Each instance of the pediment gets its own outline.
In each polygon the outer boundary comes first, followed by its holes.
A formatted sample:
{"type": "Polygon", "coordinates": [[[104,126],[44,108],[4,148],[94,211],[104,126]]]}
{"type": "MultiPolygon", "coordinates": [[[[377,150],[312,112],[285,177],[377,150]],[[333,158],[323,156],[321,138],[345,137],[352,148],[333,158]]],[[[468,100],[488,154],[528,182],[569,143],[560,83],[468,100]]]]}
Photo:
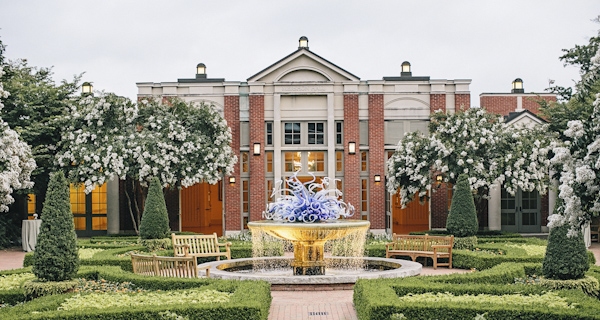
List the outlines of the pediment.
{"type": "Polygon", "coordinates": [[[300,49],[296,51],[247,79],[248,82],[336,82],[359,81],[360,78],[341,68],[327,60],[306,49],[300,49]]]}

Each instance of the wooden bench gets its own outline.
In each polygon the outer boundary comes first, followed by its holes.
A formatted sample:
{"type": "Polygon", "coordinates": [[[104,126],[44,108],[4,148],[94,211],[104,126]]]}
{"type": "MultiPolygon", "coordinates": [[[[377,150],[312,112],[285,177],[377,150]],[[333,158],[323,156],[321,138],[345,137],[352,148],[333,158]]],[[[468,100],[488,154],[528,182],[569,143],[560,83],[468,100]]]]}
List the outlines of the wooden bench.
{"type": "Polygon", "coordinates": [[[195,258],[190,256],[186,257],[170,257],[151,255],[153,256],[145,255],[131,254],[133,269],[134,274],[170,277],[193,278],[198,277],[198,269],[202,269],[206,270],[206,278],[210,276],[209,270],[210,266],[202,266],[200,267],[196,265],[195,258]]]}
{"type": "Polygon", "coordinates": [[[231,255],[230,248],[231,244],[230,242],[224,243],[219,243],[216,232],[210,235],[176,235],[172,232],[172,238],[174,253],[174,257],[193,257],[196,264],[197,264],[197,257],[216,257],[218,262],[221,256],[231,260],[231,255]],[[221,251],[221,247],[225,247],[225,251],[221,251]]]}
{"type": "Polygon", "coordinates": [[[437,266],[447,266],[452,269],[452,249],[454,236],[447,237],[423,235],[401,235],[393,234],[393,242],[386,244],[386,258],[399,255],[402,256],[409,256],[414,262],[417,257],[429,257],[433,259],[434,269],[437,269],[437,266]],[[439,263],[437,258],[448,258],[448,263],[439,263]]]}

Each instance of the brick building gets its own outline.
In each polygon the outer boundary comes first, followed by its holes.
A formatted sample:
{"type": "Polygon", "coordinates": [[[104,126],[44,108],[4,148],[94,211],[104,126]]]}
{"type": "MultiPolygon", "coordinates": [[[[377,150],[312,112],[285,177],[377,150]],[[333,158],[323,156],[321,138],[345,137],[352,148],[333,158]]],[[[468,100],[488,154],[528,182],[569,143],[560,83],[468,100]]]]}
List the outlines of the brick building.
{"type": "Polygon", "coordinates": [[[231,81],[220,78],[208,78],[205,64],[199,64],[195,78],[160,83],[138,82],[138,98],[151,96],[180,97],[186,100],[214,104],[233,130],[233,148],[239,159],[235,173],[224,178],[220,186],[214,187],[198,185],[183,189],[180,194],[178,218],[179,225],[176,229],[203,232],[212,231],[229,233],[242,231],[248,221],[261,219],[275,182],[291,175],[298,169],[303,180],[309,179],[310,175],[339,179],[337,186],[344,194],[344,201],[356,206],[355,218],[370,220],[372,232],[427,230],[431,227],[429,204],[412,203],[407,209],[400,209],[395,195],[388,194],[385,187],[385,162],[404,133],[417,130],[426,132],[430,113],[438,109],[453,112],[462,105],[470,106],[469,80],[435,80],[425,76],[413,76],[409,62],[403,62],[398,76],[384,76],[378,80],[364,80],[308,49],[308,39],[303,37],[297,50],[243,81],[231,81]]]}
{"type": "MultiPolygon", "coordinates": [[[[547,232],[547,218],[554,207],[557,195],[555,190],[550,189],[546,195],[540,196],[537,191],[527,192],[520,190],[513,196],[506,192],[501,186],[496,185],[490,189],[490,198],[488,203],[487,228],[494,230],[503,230],[513,232],[528,233],[547,232]]],[[[539,100],[556,101],[556,95],[549,93],[525,93],[522,79],[516,78],[512,85],[511,93],[481,93],[480,98],[480,106],[493,113],[503,115],[507,124],[512,126],[528,128],[542,124],[546,121],[539,117],[539,100]]]]}
{"type": "MultiPolygon", "coordinates": [[[[239,160],[232,175],[226,176],[216,185],[199,184],[180,190],[169,191],[165,194],[172,230],[227,234],[243,231],[248,221],[261,220],[263,211],[272,199],[271,192],[276,183],[298,171],[301,180],[308,181],[312,175],[337,180],[336,187],[344,193],[343,200],[357,208],[354,218],[370,220],[373,233],[405,233],[445,227],[452,192],[452,188],[442,183],[427,203],[412,202],[402,210],[397,195],[388,193],[385,184],[386,162],[405,133],[415,131],[427,133],[430,114],[436,110],[452,113],[462,107],[471,107],[468,79],[432,79],[428,76],[413,76],[410,63],[403,62],[398,76],[384,76],[379,80],[364,80],[309,50],[308,39],[301,37],[297,50],[241,82],[208,77],[206,64],[198,63],[195,77],[169,82],[137,82],[139,99],[146,97],[179,97],[187,101],[203,102],[214,105],[230,126],[233,134],[232,147],[239,160]]],[[[132,229],[123,182],[113,180],[86,196],[82,190],[71,189],[71,197],[78,235],[90,235],[121,232],[132,229]]],[[[481,228],[522,232],[539,232],[545,226],[547,217],[556,195],[541,197],[536,194],[520,192],[512,198],[496,186],[480,220],[481,228]]],[[[525,94],[520,81],[511,93],[485,93],[480,96],[481,106],[493,112],[505,115],[509,124],[529,126],[544,122],[538,114],[536,99],[557,100],[552,94],[525,94]]],[[[34,197],[28,208],[30,215],[37,211],[34,197]]]]}

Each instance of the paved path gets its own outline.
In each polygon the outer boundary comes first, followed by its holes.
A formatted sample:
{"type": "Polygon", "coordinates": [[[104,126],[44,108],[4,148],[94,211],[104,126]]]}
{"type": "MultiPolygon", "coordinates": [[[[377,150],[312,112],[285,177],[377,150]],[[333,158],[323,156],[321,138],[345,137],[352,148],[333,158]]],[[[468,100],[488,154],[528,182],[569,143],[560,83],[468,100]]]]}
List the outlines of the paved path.
{"type": "MultiPolygon", "coordinates": [[[[333,291],[272,291],[273,300],[270,309],[269,320],[292,320],[296,319],[309,320],[358,320],[352,301],[353,290],[335,290],[333,291]]],[[[0,270],[16,269],[21,267],[25,253],[18,248],[11,248],[13,249],[0,250],[0,270]]],[[[437,275],[453,273],[464,273],[469,271],[458,269],[450,269],[441,267],[434,271],[432,267],[424,267],[421,275],[437,275]]],[[[596,258],[596,265],[600,265],[600,243],[594,242],[589,250],[593,252],[596,258]]]]}

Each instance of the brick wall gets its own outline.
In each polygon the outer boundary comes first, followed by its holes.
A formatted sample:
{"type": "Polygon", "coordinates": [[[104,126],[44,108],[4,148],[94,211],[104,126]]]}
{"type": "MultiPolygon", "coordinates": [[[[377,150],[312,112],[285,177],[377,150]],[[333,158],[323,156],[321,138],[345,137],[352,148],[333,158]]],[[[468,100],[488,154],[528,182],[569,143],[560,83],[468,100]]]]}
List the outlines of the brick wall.
{"type": "Polygon", "coordinates": [[[537,102],[541,100],[557,102],[556,96],[537,96],[533,95],[535,96],[527,96],[523,97],[523,108],[530,111],[539,116],[540,111],[539,110],[540,104],[537,102]]]}
{"type": "Polygon", "coordinates": [[[446,94],[431,94],[430,97],[430,110],[433,114],[436,110],[442,110],[445,114],[446,110],[446,94]]]}
{"type": "Polygon", "coordinates": [[[431,228],[446,228],[446,221],[448,214],[448,185],[445,183],[439,184],[435,183],[432,185],[432,189],[436,189],[431,194],[431,228]]]}
{"type": "Polygon", "coordinates": [[[541,226],[547,226],[549,213],[549,196],[547,192],[545,195],[541,196],[541,226]]]}
{"type": "Polygon", "coordinates": [[[352,205],[356,208],[356,212],[352,218],[361,219],[360,208],[361,201],[360,194],[360,164],[359,139],[358,94],[344,94],[343,102],[344,106],[344,187],[344,201],[352,205]],[[348,142],[356,142],[356,154],[352,155],[348,153],[348,142]]]}
{"type": "Polygon", "coordinates": [[[488,112],[500,114],[505,116],[517,109],[518,101],[518,97],[522,95],[522,108],[532,112],[537,115],[539,114],[539,104],[536,102],[540,100],[552,101],[556,101],[556,96],[540,96],[529,94],[518,95],[514,94],[515,95],[486,95],[480,97],[480,106],[488,110],[488,112]]]}
{"type": "Polygon", "coordinates": [[[224,105],[224,117],[232,131],[232,140],[231,145],[233,152],[238,158],[238,162],[234,167],[234,171],[232,175],[224,177],[225,190],[224,193],[224,206],[225,230],[230,231],[234,231],[241,230],[241,182],[239,169],[240,153],[240,132],[239,109],[239,96],[225,96],[224,105]],[[235,178],[236,183],[231,185],[229,183],[229,177],[232,176],[235,178]]]}
{"type": "Polygon", "coordinates": [[[262,220],[262,213],[265,209],[266,198],[265,183],[265,160],[264,151],[265,145],[264,141],[265,137],[264,108],[264,95],[250,95],[249,100],[249,120],[250,142],[249,167],[250,172],[249,191],[249,207],[250,221],[262,220]],[[253,155],[253,147],[254,143],[260,143],[261,147],[261,155],[253,155]]]}
{"type": "Polygon", "coordinates": [[[370,220],[372,229],[385,229],[385,169],[384,130],[384,110],[383,94],[369,94],[368,100],[369,106],[369,178],[370,182],[369,198],[370,220]],[[379,175],[382,182],[374,183],[374,175],[379,175]]]}
{"type": "Polygon", "coordinates": [[[455,94],[455,110],[460,110],[461,106],[462,107],[465,109],[471,108],[470,107],[470,94],[455,94]]]}

